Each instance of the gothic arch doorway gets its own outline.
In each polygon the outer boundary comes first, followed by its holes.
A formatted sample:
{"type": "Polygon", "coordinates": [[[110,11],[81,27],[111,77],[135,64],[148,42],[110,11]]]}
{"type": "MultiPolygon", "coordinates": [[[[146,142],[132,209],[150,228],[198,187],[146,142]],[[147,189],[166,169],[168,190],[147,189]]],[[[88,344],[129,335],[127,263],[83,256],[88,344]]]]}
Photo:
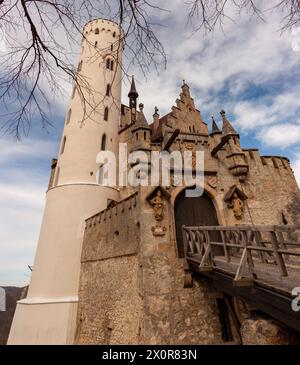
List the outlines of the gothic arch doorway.
{"type": "Polygon", "coordinates": [[[190,198],[185,196],[185,190],[183,190],[177,197],[175,201],[174,210],[175,221],[178,252],[178,257],[184,257],[184,247],[182,233],[182,225],[193,226],[219,226],[216,210],[212,201],[208,195],[204,193],[201,197],[192,197],[190,198]]]}

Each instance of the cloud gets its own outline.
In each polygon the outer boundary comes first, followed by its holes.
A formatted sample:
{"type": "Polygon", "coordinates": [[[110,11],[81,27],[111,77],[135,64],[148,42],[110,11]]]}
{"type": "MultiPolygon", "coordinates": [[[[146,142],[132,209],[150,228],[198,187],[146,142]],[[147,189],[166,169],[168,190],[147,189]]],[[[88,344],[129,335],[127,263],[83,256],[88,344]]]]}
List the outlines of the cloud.
{"type": "Polygon", "coordinates": [[[275,125],[270,127],[264,128],[258,134],[258,138],[260,138],[262,142],[269,146],[277,147],[281,149],[295,145],[300,143],[300,124],[298,125],[287,123],[283,124],[275,125]]]}

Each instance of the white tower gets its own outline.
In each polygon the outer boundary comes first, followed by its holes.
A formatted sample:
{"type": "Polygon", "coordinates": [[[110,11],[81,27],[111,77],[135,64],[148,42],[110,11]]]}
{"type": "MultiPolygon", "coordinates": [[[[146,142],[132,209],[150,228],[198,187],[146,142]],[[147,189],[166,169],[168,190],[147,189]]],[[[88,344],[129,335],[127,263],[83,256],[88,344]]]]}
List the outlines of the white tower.
{"type": "Polygon", "coordinates": [[[97,171],[99,167],[96,163],[96,155],[102,148],[118,153],[118,129],[121,105],[121,81],[122,77],[121,62],[123,46],[122,42],[123,34],[118,24],[107,20],[98,19],[90,22],[84,27],[84,36],[78,69],[78,73],[84,77],[89,84],[89,90],[82,88],[87,99],[84,123],[82,122],[83,110],[80,92],[74,89],[63,133],[58,161],[53,181],[46,195],[46,203],[35,260],[33,272],[27,298],[18,302],[9,338],[8,344],[72,344],[74,340],[78,299],[78,291],[80,268],[81,247],[84,233],[85,219],[106,208],[108,199],[119,200],[119,195],[116,189],[99,186],[96,181],[97,171]]]}

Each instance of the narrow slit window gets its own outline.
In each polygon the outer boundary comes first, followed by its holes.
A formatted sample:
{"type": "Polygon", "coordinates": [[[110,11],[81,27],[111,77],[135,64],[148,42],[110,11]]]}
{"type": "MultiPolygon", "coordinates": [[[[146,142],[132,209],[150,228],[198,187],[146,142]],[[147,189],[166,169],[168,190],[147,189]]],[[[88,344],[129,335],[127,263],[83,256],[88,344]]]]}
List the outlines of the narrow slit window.
{"type": "Polygon", "coordinates": [[[104,151],[105,151],[106,147],[106,135],[105,133],[102,137],[101,144],[101,150],[104,151]]]}
{"type": "Polygon", "coordinates": [[[72,111],[73,110],[69,109],[67,117],[66,124],[69,124],[72,112],[72,111]]]}
{"type": "Polygon", "coordinates": [[[110,96],[111,92],[111,85],[109,84],[107,84],[106,91],[106,96],[110,96]]]}
{"type": "Polygon", "coordinates": [[[54,184],[54,186],[57,186],[59,181],[60,169],[61,168],[57,167],[56,172],[54,184]]]}
{"type": "Polygon", "coordinates": [[[95,45],[96,48],[98,44],[98,43],[96,40],[95,45]]]}
{"type": "Polygon", "coordinates": [[[110,61],[109,57],[106,61],[106,68],[109,69],[110,69],[110,61]]]}
{"type": "Polygon", "coordinates": [[[111,60],[110,65],[110,70],[113,71],[114,69],[114,62],[115,61],[111,60]]]}
{"type": "Polygon", "coordinates": [[[109,110],[108,107],[105,107],[104,114],[104,120],[107,121],[108,121],[109,114],[109,110]]]}
{"type": "Polygon", "coordinates": [[[116,35],[116,32],[113,32],[113,36],[115,39],[116,35]]]}
{"type": "Polygon", "coordinates": [[[146,132],[144,132],[144,140],[146,140],[146,132]]]}
{"type": "Polygon", "coordinates": [[[95,30],[95,34],[99,34],[99,28],[96,28],[95,30]]]}
{"type": "Polygon", "coordinates": [[[63,154],[65,150],[66,142],[66,136],[64,136],[62,145],[61,150],[61,154],[63,154]]]}

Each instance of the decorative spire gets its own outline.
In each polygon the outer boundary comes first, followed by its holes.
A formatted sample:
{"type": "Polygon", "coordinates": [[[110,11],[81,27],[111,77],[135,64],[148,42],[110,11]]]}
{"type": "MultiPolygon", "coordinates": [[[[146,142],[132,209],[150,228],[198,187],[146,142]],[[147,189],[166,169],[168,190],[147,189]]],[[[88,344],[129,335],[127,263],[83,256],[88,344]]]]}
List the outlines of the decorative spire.
{"type": "Polygon", "coordinates": [[[212,129],[211,134],[220,133],[221,133],[221,131],[218,126],[215,120],[213,115],[211,116],[212,122],[212,129]]]}
{"type": "Polygon", "coordinates": [[[183,80],[183,85],[181,86],[182,90],[182,94],[186,97],[190,97],[190,93],[188,83],[187,85],[186,80],[183,80]]]}
{"type": "Polygon", "coordinates": [[[228,135],[233,134],[237,135],[237,133],[236,131],[226,117],[226,112],[223,110],[221,110],[220,114],[221,114],[223,122],[223,126],[222,131],[223,135],[228,135]]]}
{"type": "Polygon", "coordinates": [[[135,83],[134,76],[132,76],[131,88],[129,94],[128,93],[129,101],[129,107],[132,108],[136,109],[137,105],[137,99],[139,95],[136,89],[135,83]]]}

